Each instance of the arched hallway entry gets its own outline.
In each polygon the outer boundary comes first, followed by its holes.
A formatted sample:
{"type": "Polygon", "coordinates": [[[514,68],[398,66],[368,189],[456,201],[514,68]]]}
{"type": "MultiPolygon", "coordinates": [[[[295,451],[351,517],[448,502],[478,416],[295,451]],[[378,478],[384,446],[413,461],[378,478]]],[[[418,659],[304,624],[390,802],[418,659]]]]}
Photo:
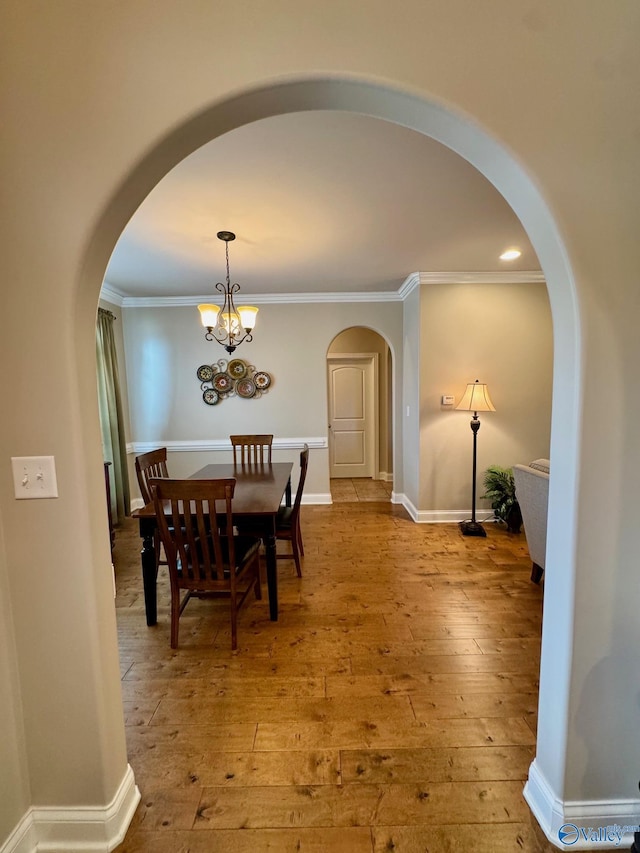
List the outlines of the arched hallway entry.
{"type": "MultiPolygon", "coordinates": [[[[129,175],[108,206],[96,228],[84,266],[85,272],[103,266],[130,213],[171,166],[199,146],[232,128],[267,116],[304,109],[326,108],[365,111],[380,118],[406,125],[438,140],[466,158],[500,190],[522,222],[541,261],[547,281],[555,329],[562,328],[562,335],[555,337],[552,441],[551,456],[556,459],[550,495],[549,556],[547,563],[564,566],[564,572],[549,573],[545,633],[553,633],[554,647],[552,655],[546,655],[543,637],[537,766],[542,782],[530,799],[540,811],[543,787],[561,792],[568,758],[560,745],[566,743],[572,663],[571,624],[566,618],[566,602],[573,600],[575,517],[575,485],[577,474],[577,447],[574,439],[578,421],[578,397],[574,391],[581,386],[579,350],[580,340],[575,290],[566,255],[552,216],[529,177],[498,144],[479,129],[441,107],[410,94],[363,81],[315,78],[254,89],[211,107],[165,137],[129,175]],[[562,506],[562,524],[556,508],[562,506]]],[[[99,282],[88,277],[79,282],[83,296],[79,303],[79,320],[86,323],[87,309],[93,315],[99,282]]],[[[394,459],[394,473],[399,477],[411,464],[411,447],[404,440],[402,459],[394,459]]]]}
{"type": "MultiPolygon", "coordinates": [[[[4,408],[0,428],[4,465],[0,498],[0,709],[5,724],[0,735],[0,765],[9,769],[0,816],[0,837],[31,834],[29,849],[42,845],[107,847],[125,822],[132,784],[127,772],[95,388],[94,323],[100,285],[118,237],[144,197],[172,167],[203,143],[267,116],[340,109],[403,125],[438,140],[472,164],[503,194],[529,235],[548,284],[554,327],[554,379],[548,543],[537,753],[526,794],[555,843],[563,821],[639,822],[640,707],[637,701],[640,591],[637,581],[637,512],[639,395],[634,393],[640,359],[637,231],[640,172],[637,168],[638,116],[632,105],[640,85],[638,39],[640,4],[632,0],[607,5],[595,0],[518,4],[496,0],[495,14],[487,16],[484,4],[410,0],[366,8],[355,0],[322,4],[202,3],[145,2],[40,4],[11,0],[0,5],[0,100],[8,119],[0,136],[0,182],[5,210],[0,238],[4,293],[0,340],[4,408]],[[15,500],[9,459],[27,455],[54,455],[59,491],[55,500],[15,500]]],[[[415,423],[395,433],[394,477],[406,478],[415,423]]],[[[414,338],[396,327],[392,338],[403,381],[412,366],[414,338]]],[[[339,308],[327,301],[335,326],[324,337],[317,362],[324,372],[326,344],[339,329],[339,308]]],[[[295,216],[288,198],[282,198],[282,211],[295,216]]],[[[325,397],[324,373],[313,384],[325,397]]]]}
{"type": "Polygon", "coordinates": [[[330,343],[327,354],[327,369],[329,464],[330,478],[353,477],[365,477],[393,482],[393,369],[391,351],[383,336],[371,329],[363,327],[350,327],[339,333],[330,343]],[[343,372],[347,376],[341,381],[343,372]]]}

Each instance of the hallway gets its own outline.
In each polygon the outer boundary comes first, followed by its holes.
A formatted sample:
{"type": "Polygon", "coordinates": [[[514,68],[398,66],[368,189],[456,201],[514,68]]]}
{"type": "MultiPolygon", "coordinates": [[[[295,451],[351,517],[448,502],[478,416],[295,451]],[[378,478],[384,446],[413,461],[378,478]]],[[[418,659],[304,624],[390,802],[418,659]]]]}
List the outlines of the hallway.
{"type": "Polygon", "coordinates": [[[342,478],[338,479],[332,478],[330,482],[330,489],[333,503],[343,503],[367,501],[372,502],[380,502],[390,501],[393,483],[369,478],[342,478]]]}

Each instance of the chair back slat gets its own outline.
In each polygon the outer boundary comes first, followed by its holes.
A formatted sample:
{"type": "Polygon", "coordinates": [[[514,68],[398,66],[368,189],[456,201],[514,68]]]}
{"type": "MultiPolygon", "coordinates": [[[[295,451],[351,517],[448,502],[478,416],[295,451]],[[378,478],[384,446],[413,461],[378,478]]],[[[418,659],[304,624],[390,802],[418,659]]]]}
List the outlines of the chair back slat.
{"type": "Polygon", "coordinates": [[[142,498],[145,504],[149,504],[153,500],[149,488],[149,480],[153,478],[168,478],[167,457],[167,448],[159,448],[157,449],[137,456],[135,462],[135,467],[137,479],[142,498]]]}
{"type": "Polygon", "coordinates": [[[157,523],[169,566],[171,582],[181,589],[212,589],[217,586],[233,590],[235,586],[235,557],[233,536],[223,537],[219,530],[233,530],[232,502],[235,486],[235,479],[203,480],[176,480],[164,479],[151,479],[149,483],[155,506],[157,523]]]}
{"type": "Polygon", "coordinates": [[[232,478],[212,480],[178,480],[166,478],[151,478],[148,483],[155,510],[157,528],[166,553],[171,587],[171,648],[178,648],[180,614],[191,597],[205,598],[223,596],[229,600],[231,624],[231,649],[237,649],[237,613],[252,588],[257,599],[261,598],[259,551],[260,539],[246,536],[236,538],[233,532],[232,503],[236,481],[232,478]]]}
{"type": "Polygon", "coordinates": [[[273,434],[255,434],[253,435],[231,435],[230,440],[233,448],[234,464],[246,465],[272,463],[272,450],[273,434]]]}

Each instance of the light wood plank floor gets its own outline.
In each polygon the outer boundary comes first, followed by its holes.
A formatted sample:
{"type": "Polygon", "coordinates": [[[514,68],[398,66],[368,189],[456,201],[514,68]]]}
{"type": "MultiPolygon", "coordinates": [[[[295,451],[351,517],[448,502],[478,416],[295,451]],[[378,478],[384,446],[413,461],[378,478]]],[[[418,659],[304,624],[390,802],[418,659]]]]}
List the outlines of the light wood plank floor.
{"type": "Polygon", "coordinates": [[[166,569],[159,570],[159,625],[150,629],[145,624],[139,561],[140,543],[134,521],[118,532],[115,552],[122,683],[129,756],[143,798],[119,853],[213,853],[217,852],[394,853],[537,853],[554,850],[541,836],[522,797],[523,782],[534,753],[542,597],[542,589],[530,583],[526,540],[490,523],[486,540],[460,536],[457,525],[415,525],[403,510],[388,503],[362,502],[303,508],[304,578],[296,578],[293,561],[279,561],[281,615],[278,623],[269,622],[267,599],[247,602],[239,617],[239,651],[231,653],[227,609],[221,602],[191,601],[181,618],[180,649],[170,650],[166,569]]]}
{"type": "Polygon", "coordinates": [[[371,502],[385,502],[390,500],[393,487],[393,483],[369,478],[332,478],[330,482],[330,489],[333,502],[337,503],[366,501],[371,502]]]}

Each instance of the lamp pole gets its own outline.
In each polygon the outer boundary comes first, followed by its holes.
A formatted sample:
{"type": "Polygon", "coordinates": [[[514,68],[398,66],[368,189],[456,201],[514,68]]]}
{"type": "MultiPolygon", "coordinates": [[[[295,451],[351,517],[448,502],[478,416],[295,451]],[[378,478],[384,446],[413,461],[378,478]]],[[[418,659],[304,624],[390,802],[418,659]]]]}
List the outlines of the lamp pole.
{"type": "Polygon", "coordinates": [[[495,408],[489,396],[487,385],[476,379],[474,383],[469,383],[461,400],[455,409],[473,412],[470,424],[473,435],[472,493],[472,516],[470,521],[461,521],[459,526],[463,535],[471,536],[486,537],[486,532],[482,524],[476,521],[476,487],[477,465],[477,434],[480,427],[479,411],[486,412],[494,412],[495,408]]]}
{"type": "Polygon", "coordinates": [[[483,526],[476,521],[476,485],[477,463],[477,436],[480,426],[480,420],[476,411],[474,411],[470,424],[473,435],[473,451],[472,474],[472,516],[471,521],[466,521],[460,522],[460,527],[461,531],[464,535],[486,537],[486,532],[483,526]]]}

